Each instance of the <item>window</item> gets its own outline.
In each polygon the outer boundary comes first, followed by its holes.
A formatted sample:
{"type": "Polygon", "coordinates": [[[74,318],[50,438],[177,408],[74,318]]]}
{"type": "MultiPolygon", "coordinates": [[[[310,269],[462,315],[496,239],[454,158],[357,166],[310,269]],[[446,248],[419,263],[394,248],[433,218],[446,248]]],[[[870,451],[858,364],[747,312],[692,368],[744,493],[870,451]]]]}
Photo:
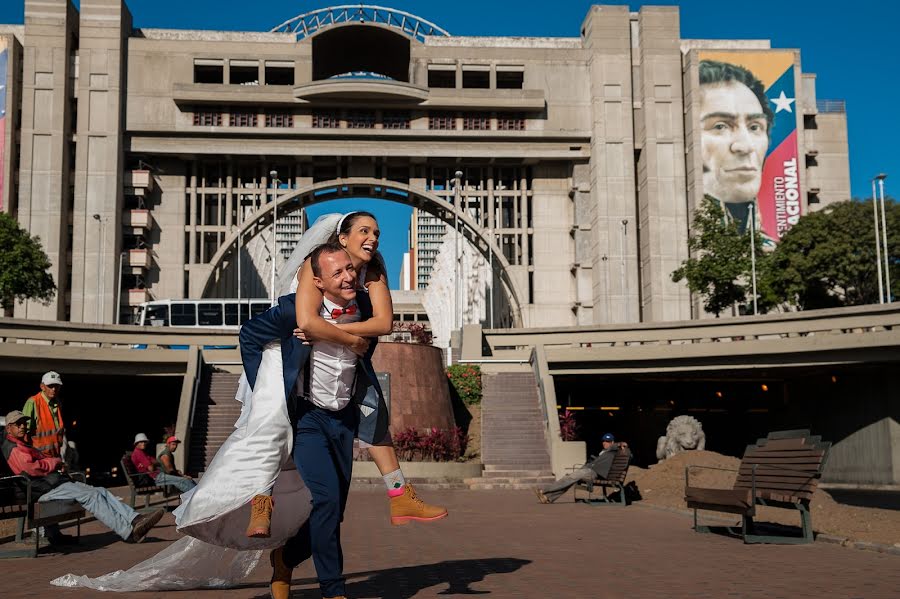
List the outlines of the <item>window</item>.
{"type": "Polygon", "coordinates": [[[315,128],[339,128],[339,120],[336,114],[332,112],[317,111],[313,113],[312,126],[315,128]]]}
{"type": "Polygon", "coordinates": [[[172,326],[196,326],[196,305],[192,303],[171,303],[171,320],[172,326]]]}
{"type": "Polygon", "coordinates": [[[489,115],[481,113],[473,113],[464,116],[463,123],[463,130],[490,130],[490,120],[489,115]]]}
{"type": "Polygon", "coordinates": [[[198,306],[198,324],[201,326],[223,326],[223,307],[221,303],[200,303],[198,306]]]}
{"type": "Polygon", "coordinates": [[[237,304],[229,303],[224,305],[224,321],[226,326],[235,326],[244,324],[249,318],[249,305],[245,303],[237,304]]]}
{"type": "Polygon", "coordinates": [[[165,305],[150,305],[147,306],[143,324],[146,326],[169,326],[169,306],[165,305]]]}
{"type": "Polygon", "coordinates": [[[463,79],[462,84],[463,88],[489,89],[490,85],[490,67],[486,65],[473,66],[463,66],[463,79]]]}
{"type": "Polygon", "coordinates": [[[293,128],[293,114],[289,113],[267,113],[265,119],[265,126],[272,128],[293,128]]]}
{"type": "Polygon", "coordinates": [[[347,127],[353,129],[369,129],[374,128],[375,122],[375,113],[371,111],[350,111],[347,115],[347,127]]]}
{"type": "Polygon", "coordinates": [[[506,67],[498,65],[496,76],[496,87],[499,89],[523,89],[524,79],[524,73],[521,67],[506,67]]]}
{"type": "Polygon", "coordinates": [[[428,88],[456,88],[456,65],[430,65],[428,69],[428,88]]]}
{"type": "Polygon", "coordinates": [[[455,117],[452,113],[433,113],[429,115],[429,129],[434,130],[452,130],[456,128],[455,117]]]}
{"type": "Polygon", "coordinates": [[[253,302],[250,307],[250,314],[251,318],[255,317],[267,311],[272,305],[268,302],[253,302]]]}
{"type": "Polygon", "coordinates": [[[230,60],[229,67],[230,83],[233,85],[259,85],[259,62],[255,60],[230,60]]]}
{"type": "Polygon", "coordinates": [[[222,112],[205,112],[193,112],[193,126],[222,126],[222,112]]]}
{"type": "Polygon", "coordinates": [[[525,119],[523,115],[517,114],[509,114],[505,115],[498,115],[497,120],[497,129],[504,131],[520,131],[525,130],[525,119]]]}
{"type": "Polygon", "coordinates": [[[224,60],[220,59],[194,59],[194,83],[211,84],[222,84],[224,80],[224,60]]]}
{"type": "Polygon", "coordinates": [[[230,126],[235,127],[256,127],[257,123],[257,114],[253,112],[237,110],[233,110],[230,114],[230,126]]]}
{"type": "Polygon", "coordinates": [[[294,85],[294,65],[293,61],[265,61],[265,85],[294,85]]]}
{"type": "Polygon", "coordinates": [[[410,129],[410,113],[406,112],[392,112],[384,111],[382,118],[383,129],[410,129]]]}

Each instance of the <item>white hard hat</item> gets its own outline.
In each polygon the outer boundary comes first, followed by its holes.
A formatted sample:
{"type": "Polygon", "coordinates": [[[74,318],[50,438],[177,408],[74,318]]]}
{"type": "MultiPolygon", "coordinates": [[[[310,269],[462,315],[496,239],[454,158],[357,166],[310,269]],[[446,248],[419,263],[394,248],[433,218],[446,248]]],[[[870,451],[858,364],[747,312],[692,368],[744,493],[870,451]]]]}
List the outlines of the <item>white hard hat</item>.
{"type": "Polygon", "coordinates": [[[135,437],[134,442],[135,446],[137,443],[144,442],[149,442],[149,440],[147,436],[143,433],[137,433],[135,437]]]}

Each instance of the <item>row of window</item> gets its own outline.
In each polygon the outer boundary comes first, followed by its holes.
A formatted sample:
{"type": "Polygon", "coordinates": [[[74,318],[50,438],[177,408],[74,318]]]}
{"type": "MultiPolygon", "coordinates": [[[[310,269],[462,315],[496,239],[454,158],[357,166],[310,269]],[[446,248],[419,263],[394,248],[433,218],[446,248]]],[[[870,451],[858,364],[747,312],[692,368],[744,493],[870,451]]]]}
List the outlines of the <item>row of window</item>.
{"type": "MultiPolygon", "coordinates": [[[[228,65],[229,84],[239,85],[294,85],[294,63],[290,61],[265,61],[261,72],[259,60],[231,60],[228,65]]],[[[225,80],[225,61],[221,59],[194,59],[194,83],[211,84],[223,84],[225,80]]]]}
{"type": "MultiPolygon", "coordinates": [[[[255,112],[239,110],[234,110],[227,114],[230,127],[257,127],[258,114],[255,112]]],[[[223,126],[223,113],[218,111],[194,111],[193,116],[193,126],[223,126]]],[[[264,118],[265,128],[293,128],[293,113],[265,113],[264,118]]]]}
{"type": "MultiPolygon", "coordinates": [[[[433,130],[455,130],[488,131],[492,130],[505,131],[525,131],[525,117],[520,114],[500,114],[493,116],[489,113],[464,113],[460,115],[450,112],[435,112],[428,115],[428,129],[433,130]]],[[[347,129],[375,129],[379,118],[375,111],[353,110],[342,115],[335,111],[315,111],[312,115],[312,128],[340,129],[343,121],[347,129]]],[[[380,114],[380,122],[382,129],[410,129],[410,112],[396,111],[384,111],[380,114]]],[[[229,127],[258,127],[259,114],[255,111],[239,109],[234,109],[227,113],[229,127]]],[[[196,110],[192,116],[194,126],[223,126],[225,112],[210,110],[196,110]]],[[[263,125],[267,128],[292,128],[294,124],[294,115],[289,112],[265,112],[263,125]]]]}
{"type": "MultiPolygon", "coordinates": [[[[428,88],[435,88],[491,89],[491,67],[481,66],[462,67],[461,75],[458,80],[456,65],[430,65],[428,69],[428,88]]],[[[524,83],[524,70],[519,67],[498,67],[495,73],[495,89],[523,89],[524,83]]]]}

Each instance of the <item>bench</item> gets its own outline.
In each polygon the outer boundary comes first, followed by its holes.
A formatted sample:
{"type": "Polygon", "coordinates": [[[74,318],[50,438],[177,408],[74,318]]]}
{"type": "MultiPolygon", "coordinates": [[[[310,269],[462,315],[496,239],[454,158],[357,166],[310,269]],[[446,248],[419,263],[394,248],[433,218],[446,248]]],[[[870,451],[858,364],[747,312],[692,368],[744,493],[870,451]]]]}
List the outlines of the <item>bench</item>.
{"type": "Polygon", "coordinates": [[[120,461],[123,473],[130,490],[130,498],[129,505],[134,509],[136,506],[136,500],[139,495],[144,497],[144,510],[149,509],[151,495],[161,492],[166,500],[167,507],[171,493],[170,492],[171,487],[157,485],[154,479],[148,473],[138,473],[135,468],[131,459],[131,451],[126,451],[120,461]]]}
{"type": "Polygon", "coordinates": [[[698,524],[697,509],[738,514],[742,519],[740,535],[745,543],[772,543],[795,544],[811,543],[814,539],[809,505],[821,475],[831,443],[822,442],[820,436],[811,436],[809,430],[777,431],[747,447],[737,472],[736,480],[732,489],[711,489],[692,486],[690,478],[692,469],[732,470],[699,466],[687,466],[685,472],[685,499],[689,508],[694,510],[694,530],[703,533],[711,532],[709,527],[698,524]],[[801,536],[773,535],[757,534],[753,520],[758,505],[795,509],[800,512],[801,536]]]}
{"type": "Polygon", "coordinates": [[[624,486],[631,457],[625,448],[620,448],[612,463],[608,476],[604,478],[595,475],[594,479],[589,481],[579,481],[574,489],[575,501],[585,503],[596,506],[601,505],[611,505],[616,504],[627,505],[626,495],[624,486]],[[619,494],[619,501],[613,501],[611,497],[617,490],[619,494]],[[579,489],[587,492],[586,496],[579,498],[578,493],[579,489]],[[593,494],[599,487],[599,492],[596,498],[593,494]],[[608,488],[613,489],[608,492],[608,488]]]}
{"type": "MultiPolygon", "coordinates": [[[[45,502],[39,502],[33,499],[32,483],[27,477],[19,475],[0,476],[0,520],[18,519],[15,538],[16,544],[22,542],[26,528],[33,528],[34,546],[30,548],[19,547],[0,550],[0,557],[6,558],[19,557],[36,557],[40,546],[40,536],[37,529],[40,527],[72,520],[76,520],[76,538],[80,540],[80,521],[85,515],[85,511],[75,500],[57,500],[45,502]]],[[[77,479],[80,473],[70,473],[72,479],[77,479]]]]}

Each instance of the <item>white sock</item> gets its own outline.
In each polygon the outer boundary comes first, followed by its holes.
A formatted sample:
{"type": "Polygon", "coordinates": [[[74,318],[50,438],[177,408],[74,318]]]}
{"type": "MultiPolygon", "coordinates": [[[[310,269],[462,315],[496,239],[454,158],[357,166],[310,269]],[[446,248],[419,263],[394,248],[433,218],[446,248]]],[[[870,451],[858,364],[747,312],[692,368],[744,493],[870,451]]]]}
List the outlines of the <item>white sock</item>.
{"type": "Polygon", "coordinates": [[[401,469],[398,469],[383,476],[383,479],[389,492],[395,492],[403,489],[406,483],[401,469]]]}

